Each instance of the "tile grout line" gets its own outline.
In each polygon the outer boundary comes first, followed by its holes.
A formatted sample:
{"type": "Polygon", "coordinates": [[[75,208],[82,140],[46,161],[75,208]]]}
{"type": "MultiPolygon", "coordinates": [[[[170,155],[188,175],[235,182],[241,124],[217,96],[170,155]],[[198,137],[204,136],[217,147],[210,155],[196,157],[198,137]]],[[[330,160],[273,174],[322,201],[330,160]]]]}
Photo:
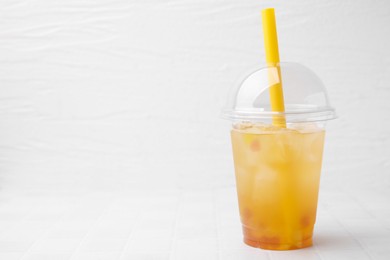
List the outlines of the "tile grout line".
{"type": "MultiPolygon", "coordinates": [[[[44,232],[39,236],[38,237],[29,248],[27,251],[23,252],[23,254],[20,259],[21,260],[22,260],[30,253],[31,253],[32,248],[37,244],[40,239],[41,239],[51,231],[68,215],[64,214],[64,216],[63,216],[56,221],[46,232],[44,232]]],[[[78,207],[77,206],[77,205],[70,209],[68,210],[72,210],[78,207]]],[[[45,206],[42,206],[38,208],[42,208],[45,206]]]]}
{"type": "Polygon", "coordinates": [[[122,251],[118,258],[119,260],[125,257],[127,252],[127,250],[126,249],[132,240],[134,236],[134,232],[137,227],[137,222],[138,224],[141,219],[142,213],[144,213],[145,209],[144,207],[137,215],[135,221],[133,223],[133,227],[129,235],[126,240],[126,242],[123,247],[122,251]]]}
{"type": "Polygon", "coordinates": [[[176,208],[176,218],[173,230],[171,246],[169,260],[175,260],[174,254],[176,250],[176,240],[178,231],[178,225],[181,215],[181,207],[183,196],[183,191],[179,191],[178,198],[178,200],[176,208]]]}
{"type": "Polygon", "coordinates": [[[73,252],[70,256],[69,260],[75,259],[74,258],[80,250],[80,249],[82,245],[86,240],[86,239],[89,235],[92,229],[97,226],[97,225],[104,215],[105,214],[107,213],[110,208],[110,206],[108,206],[107,209],[103,210],[102,214],[100,214],[99,218],[96,219],[88,230],[84,237],[81,240],[78,246],[73,252]]]}
{"type": "Polygon", "coordinates": [[[317,247],[315,243],[314,245],[314,232],[315,232],[313,229],[313,235],[312,240],[313,238],[313,243],[312,247],[314,252],[319,259],[322,260],[323,260],[323,258],[320,254],[320,252],[317,247]]]}
{"type": "Polygon", "coordinates": [[[364,212],[366,212],[370,217],[376,221],[381,223],[382,227],[390,231],[390,228],[388,228],[385,222],[384,222],[382,218],[380,218],[375,215],[368,209],[366,207],[362,202],[350,193],[348,192],[345,193],[362,208],[364,212]]]}
{"type": "Polygon", "coordinates": [[[213,200],[214,208],[215,226],[216,237],[217,249],[217,258],[218,260],[222,259],[221,256],[220,247],[220,243],[219,238],[220,240],[219,227],[220,220],[219,216],[217,204],[217,192],[215,188],[213,190],[213,200]]]}
{"type": "MultiPolygon", "coordinates": [[[[374,259],[370,253],[370,251],[356,238],[355,237],[346,227],[332,212],[332,210],[330,210],[329,213],[339,225],[343,227],[343,228],[348,234],[360,247],[366,254],[370,259],[374,259]]],[[[351,198],[351,196],[343,191],[343,193],[347,195],[351,198]]],[[[367,210],[365,209],[364,209],[365,211],[367,210]]],[[[359,205],[361,206],[360,203],[359,205]]]]}
{"type": "MultiPolygon", "coordinates": [[[[27,211],[24,217],[22,218],[21,218],[20,222],[26,221],[28,217],[32,214],[33,211],[34,213],[34,208],[32,205],[27,211]]],[[[17,224],[12,224],[12,226],[5,229],[0,230],[0,232],[4,232],[2,231],[9,229],[7,230],[11,230],[15,227],[19,225],[17,224]]],[[[13,198],[12,197],[11,202],[7,202],[6,204],[5,204],[1,206],[8,205],[8,206],[12,205],[12,201],[16,199],[17,198],[13,198]]],[[[44,207],[42,206],[40,207],[38,208],[40,208],[44,207]]]]}
{"type": "MultiPolygon", "coordinates": [[[[362,210],[372,217],[370,218],[381,223],[382,227],[387,229],[387,227],[383,227],[383,221],[373,214],[372,213],[372,212],[365,207],[366,206],[359,201],[361,200],[359,200],[349,192],[347,191],[343,191],[346,195],[360,206],[362,210]]],[[[352,236],[355,241],[362,247],[363,251],[367,254],[370,259],[374,259],[371,254],[371,250],[367,248],[366,249],[365,243],[360,242],[359,239],[355,238],[344,225],[345,224],[341,223],[336,217],[336,221],[346,230],[348,234],[352,236]]]]}

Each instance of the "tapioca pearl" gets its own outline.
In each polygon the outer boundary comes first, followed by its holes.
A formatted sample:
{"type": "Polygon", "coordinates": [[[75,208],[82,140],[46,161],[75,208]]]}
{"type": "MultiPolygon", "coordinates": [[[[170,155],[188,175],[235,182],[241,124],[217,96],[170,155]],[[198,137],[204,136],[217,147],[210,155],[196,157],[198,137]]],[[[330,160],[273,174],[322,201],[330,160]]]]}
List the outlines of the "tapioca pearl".
{"type": "Polygon", "coordinates": [[[313,220],[311,216],[312,215],[306,215],[302,217],[301,216],[300,223],[303,228],[305,228],[313,225],[313,220]]]}
{"type": "Polygon", "coordinates": [[[252,141],[250,145],[250,149],[254,152],[256,152],[260,150],[261,146],[260,147],[260,142],[257,140],[253,140],[255,141],[252,141]]]}
{"type": "Polygon", "coordinates": [[[248,224],[249,224],[250,220],[251,220],[253,215],[253,211],[252,210],[248,208],[244,208],[241,213],[241,218],[243,223],[248,224]]]}

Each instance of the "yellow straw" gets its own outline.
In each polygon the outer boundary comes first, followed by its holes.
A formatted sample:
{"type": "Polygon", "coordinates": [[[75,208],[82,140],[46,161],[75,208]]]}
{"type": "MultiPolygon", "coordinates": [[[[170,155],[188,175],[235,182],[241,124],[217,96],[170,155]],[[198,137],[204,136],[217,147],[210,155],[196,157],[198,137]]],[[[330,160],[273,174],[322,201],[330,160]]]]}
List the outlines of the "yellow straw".
{"type": "MultiPolygon", "coordinates": [[[[270,92],[271,110],[275,112],[285,112],[281,75],[281,71],[278,63],[280,62],[279,58],[278,43],[276,25],[274,10],[273,8],[262,9],[262,19],[266,60],[268,66],[276,67],[279,81],[271,86],[270,87],[270,92]]],[[[281,207],[283,207],[286,232],[288,242],[292,244],[294,243],[294,230],[299,230],[296,223],[298,223],[296,214],[297,208],[294,197],[289,197],[294,193],[291,189],[294,185],[294,179],[293,175],[287,175],[280,179],[282,180],[280,184],[281,192],[281,207]]],[[[284,128],[286,128],[286,121],[284,115],[280,116],[273,116],[273,125],[284,128]]],[[[275,70],[270,69],[268,75],[271,83],[275,70]]]]}
{"type": "MultiPolygon", "coordinates": [[[[262,9],[262,21],[264,37],[265,52],[266,56],[266,61],[268,66],[277,66],[278,73],[279,79],[279,83],[275,84],[270,87],[271,110],[275,112],[284,112],[284,102],[280,68],[277,64],[280,62],[279,57],[278,43],[276,25],[274,10],[273,8],[262,9]]],[[[285,128],[286,126],[285,116],[273,116],[273,124],[277,126],[285,128]]]]}

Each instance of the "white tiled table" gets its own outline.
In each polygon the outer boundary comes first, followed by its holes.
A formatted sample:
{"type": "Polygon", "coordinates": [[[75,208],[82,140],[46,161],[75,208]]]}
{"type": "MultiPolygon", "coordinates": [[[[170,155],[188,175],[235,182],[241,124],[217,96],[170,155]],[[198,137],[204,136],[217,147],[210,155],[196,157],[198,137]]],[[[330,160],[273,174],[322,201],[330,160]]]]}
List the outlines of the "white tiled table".
{"type": "Polygon", "coordinates": [[[139,260],[208,259],[238,260],[267,259],[352,259],[356,260],[373,259],[390,259],[390,206],[386,196],[377,191],[371,191],[348,193],[338,190],[322,189],[321,192],[313,247],[295,251],[268,251],[253,248],[243,245],[234,187],[199,190],[170,190],[118,192],[77,192],[61,193],[46,192],[2,193],[0,200],[0,260],[45,260],[98,260],[135,259],[139,260]]]}

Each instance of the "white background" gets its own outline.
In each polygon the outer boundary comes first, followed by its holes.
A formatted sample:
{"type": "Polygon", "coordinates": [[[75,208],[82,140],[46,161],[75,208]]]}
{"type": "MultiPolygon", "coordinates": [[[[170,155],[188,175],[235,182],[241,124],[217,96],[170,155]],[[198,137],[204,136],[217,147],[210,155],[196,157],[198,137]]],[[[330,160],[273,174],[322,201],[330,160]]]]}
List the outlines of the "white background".
{"type": "MultiPolygon", "coordinates": [[[[0,148],[2,187],[55,189],[80,188],[117,188],[126,189],[141,185],[145,186],[200,187],[206,185],[231,185],[232,168],[228,123],[217,118],[228,92],[244,74],[264,64],[264,57],[260,10],[272,3],[263,1],[37,1],[1,1],[0,46],[1,53],[0,148]]],[[[320,76],[327,87],[333,105],[337,110],[340,119],[329,123],[324,164],[324,179],[332,179],[336,184],[359,188],[379,187],[389,188],[389,108],[390,93],[388,85],[390,74],[390,5],[384,1],[279,1],[272,4],[276,8],[281,60],[300,62],[311,68],[320,76]]]]}
{"type": "Polygon", "coordinates": [[[335,189],[354,194],[375,192],[378,198],[389,196],[390,180],[390,101],[390,2],[385,0],[369,1],[304,1],[166,0],[113,0],[109,1],[81,0],[54,1],[48,0],[19,1],[1,0],[0,5],[0,192],[4,198],[26,194],[42,194],[153,190],[209,190],[235,187],[229,133],[230,124],[218,118],[229,91],[243,75],[265,63],[260,13],[261,8],[275,7],[278,27],[280,55],[282,60],[300,62],[314,70],[322,79],[339,117],[328,124],[322,179],[324,194],[335,189]]]}

